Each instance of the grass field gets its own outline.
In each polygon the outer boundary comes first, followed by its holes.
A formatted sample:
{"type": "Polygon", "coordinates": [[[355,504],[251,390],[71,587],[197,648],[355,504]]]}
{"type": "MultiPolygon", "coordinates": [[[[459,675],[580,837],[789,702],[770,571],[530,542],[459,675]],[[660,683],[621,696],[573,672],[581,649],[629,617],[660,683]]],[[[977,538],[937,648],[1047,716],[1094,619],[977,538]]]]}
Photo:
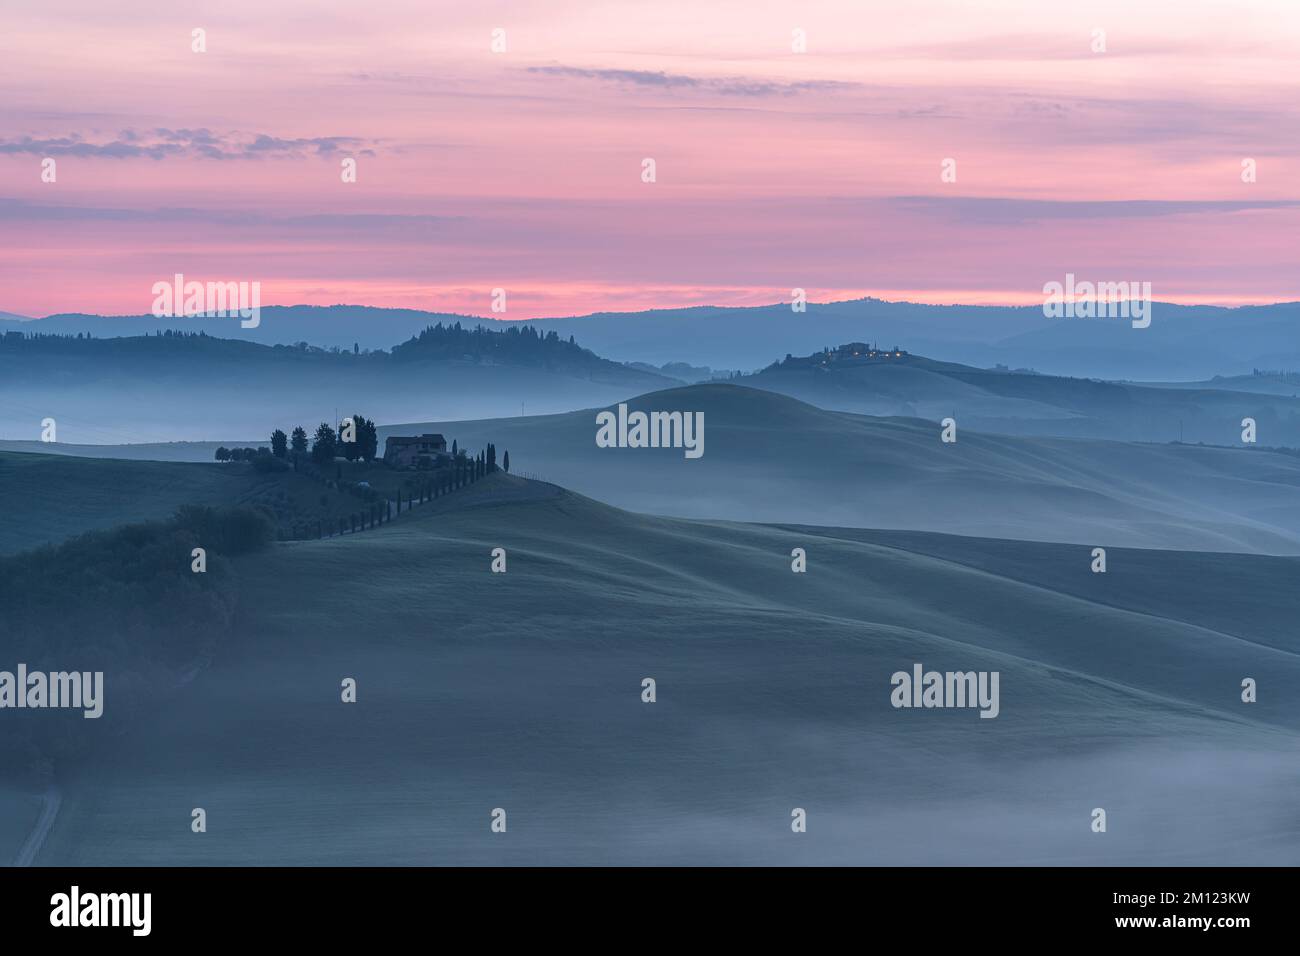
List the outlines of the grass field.
{"type": "Polygon", "coordinates": [[[19,851],[38,819],[41,808],[41,799],[39,791],[34,789],[0,784],[0,865],[7,865],[19,851]]]}
{"type": "MultiPolygon", "coordinates": [[[[338,518],[368,507],[363,500],[292,472],[260,474],[248,463],[198,463],[143,461],[0,452],[0,491],[12,505],[0,514],[0,553],[12,553],[63,540],[82,532],[131,522],[166,518],[183,504],[257,506],[268,512],[280,529],[315,529],[317,520],[323,521],[327,533],[338,525],[338,518]]],[[[406,495],[414,478],[391,471],[382,465],[340,462],[339,469],[346,481],[370,480],[378,493],[394,496],[400,488],[406,495]]],[[[327,467],[325,474],[333,480],[337,472],[327,467]]]]}
{"type": "Polygon", "coordinates": [[[606,502],[634,511],[694,518],[917,530],[984,537],[1146,548],[1300,554],[1300,457],[1256,449],[995,435],[968,429],[960,412],[955,443],[943,444],[938,420],[878,418],[825,410],[772,392],[717,384],[666,390],[628,400],[630,409],[702,412],[705,422],[704,455],[689,461],[680,448],[597,448],[595,411],[474,422],[424,423],[380,428],[380,435],[441,431],[475,447],[489,440],[510,454],[513,467],[606,502]]]}
{"type": "MultiPolygon", "coordinates": [[[[513,471],[533,474],[628,510],[694,518],[917,530],[995,538],[1166,549],[1281,554],[1300,554],[1300,456],[1263,449],[981,434],[959,416],[957,443],[941,444],[939,422],[912,418],[876,418],[821,409],[776,393],[727,385],[702,385],[653,393],[628,400],[633,409],[702,411],[706,418],[705,455],[687,461],[679,449],[601,449],[595,445],[595,411],[459,422],[428,422],[381,426],[380,437],[438,431],[474,450],[494,441],[501,456],[510,451],[513,471]]],[[[103,501],[45,506],[28,517],[14,510],[0,519],[0,548],[11,547],[5,539],[41,536],[49,513],[56,529],[85,524],[79,509],[107,524],[116,520],[102,510],[131,495],[132,471],[118,464],[119,485],[103,501]]],[[[64,453],[187,459],[196,466],[210,463],[213,447],[193,444],[59,448],[64,453]]],[[[345,476],[368,479],[392,498],[398,477],[379,466],[344,466],[345,476]]],[[[51,478],[72,500],[79,481],[73,470],[51,478]]],[[[12,486],[22,496],[31,482],[12,486]]]]}
{"type": "Polygon", "coordinates": [[[46,864],[289,863],[1249,863],[1294,861],[1300,842],[1292,795],[1299,780],[1297,687],[1300,675],[1295,559],[1113,550],[1107,575],[1092,575],[1078,546],[669,519],[628,513],[546,485],[499,474],[364,536],[283,544],[238,562],[241,608],[238,632],[209,670],[158,703],[160,719],[123,728],[88,762],[64,773],[65,804],[38,862],[46,864]],[[970,710],[900,710],[890,707],[890,675],[917,662],[938,670],[998,670],[1002,713],[991,721],[970,710]],[[1254,609],[1240,624],[1209,609],[1232,603],[1254,609]],[[1100,805],[1111,815],[1108,834],[1090,832],[1090,812],[1100,805]],[[1260,680],[1259,704],[1239,701],[1242,677],[1260,680]],[[508,810],[508,833],[491,834],[488,816],[496,806],[508,810]],[[345,676],[357,680],[358,702],[342,704],[338,691],[345,676]],[[808,810],[808,833],[790,833],[791,808],[808,810]],[[808,573],[790,572],[791,548],[807,548],[808,573]],[[191,808],[207,809],[208,833],[190,833],[191,808]],[[491,551],[507,549],[508,573],[490,572],[491,551]],[[642,678],[657,680],[657,703],[641,702],[642,678]]]}

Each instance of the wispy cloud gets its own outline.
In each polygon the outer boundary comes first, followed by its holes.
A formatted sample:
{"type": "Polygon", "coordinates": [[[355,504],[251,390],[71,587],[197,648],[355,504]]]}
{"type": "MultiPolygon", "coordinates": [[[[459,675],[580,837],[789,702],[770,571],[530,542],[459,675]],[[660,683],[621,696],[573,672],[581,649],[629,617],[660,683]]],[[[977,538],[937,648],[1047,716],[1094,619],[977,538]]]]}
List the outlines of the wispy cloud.
{"type": "Polygon", "coordinates": [[[160,160],[171,157],[193,157],[215,159],[299,158],[312,155],[328,157],[345,152],[368,156],[375,155],[375,143],[355,137],[340,136],[283,138],[263,134],[215,133],[205,128],[191,129],[171,129],[160,127],[145,131],[124,128],[112,139],[93,140],[76,133],[54,137],[38,138],[27,136],[0,139],[0,154],[25,154],[55,157],[66,156],[120,159],[143,158],[160,160]]]}
{"type": "Polygon", "coordinates": [[[693,91],[719,95],[753,97],[788,96],[811,92],[827,92],[857,88],[857,84],[838,81],[819,80],[784,82],[740,77],[701,77],[658,71],[623,69],[597,69],[553,65],[526,67],[527,72],[554,77],[590,80],[605,83],[670,90],[693,91]]]}
{"type": "Polygon", "coordinates": [[[173,223],[190,223],[229,226],[282,227],[309,230],[375,231],[380,230],[428,230],[464,220],[463,216],[451,215],[356,212],[321,213],[293,215],[275,215],[253,210],[174,207],[138,208],[60,204],[0,198],[0,222],[92,222],[156,224],[173,223]]]}
{"type": "Polygon", "coordinates": [[[1090,200],[1078,201],[1025,199],[1009,197],[970,197],[902,196],[879,200],[866,200],[868,204],[887,205],[902,213],[933,214],[971,224],[1012,224],[1062,220],[1146,220],[1188,215],[1220,215],[1252,211],[1267,211],[1300,208],[1300,200],[1265,200],[1249,201],[1227,200],[1090,200]]]}

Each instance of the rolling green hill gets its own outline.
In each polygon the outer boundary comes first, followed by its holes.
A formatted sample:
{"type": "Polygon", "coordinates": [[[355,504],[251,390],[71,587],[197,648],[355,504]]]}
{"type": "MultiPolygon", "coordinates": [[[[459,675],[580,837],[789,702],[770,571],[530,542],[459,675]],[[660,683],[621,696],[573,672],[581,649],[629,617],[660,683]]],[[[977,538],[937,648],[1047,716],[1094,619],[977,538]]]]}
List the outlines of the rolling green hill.
{"type": "Polygon", "coordinates": [[[1001,368],[984,369],[912,355],[870,360],[843,358],[821,363],[817,354],[810,358],[789,359],[738,380],[738,384],[775,391],[824,408],[878,416],[901,416],[937,419],[952,415],[975,430],[1016,435],[1097,438],[1108,440],[1203,443],[1239,446],[1242,418],[1256,419],[1262,445],[1300,447],[1300,403],[1294,386],[1284,393],[1270,394],[1238,385],[1251,379],[1235,379],[1173,387],[1054,376],[1001,368]]]}
{"type": "Polygon", "coordinates": [[[163,519],[185,504],[245,505],[265,511],[280,531],[323,521],[336,524],[339,515],[346,515],[364,506],[357,498],[293,473],[259,474],[250,464],[168,462],[0,452],[0,489],[9,505],[0,515],[0,554],[14,553],[61,541],[81,533],[138,521],[163,519]]]}
{"type": "MultiPolygon", "coordinates": [[[[646,394],[629,402],[632,408],[705,412],[705,455],[687,461],[681,450],[597,448],[595,410],[520,418],[383,426],[380,436],[440,431],[473,449],[494,441],[500,452],[511,451],[513,467],[630,510],[689,517],[942,532],[976,536],[1123,546],[1289,554],[1300,552],[1300,457],[1262,449],[982,435],[958,419],[958,442],[943,445],[938,421],[868,417],[816,408],[771,392],[729,385],[703,385],[646,394]]],[[[283,523],[340,513],[333,503],[313,501],[316,488],[288,489],[209,464],[132,463],[105,459],[0,454],[0,487],[32,503],[0,518],[0,552],[139,517],[162,517],[180,503],[251,503],[284,493],[292,507],[283,523]]],[[[147,453],[137,448],[57,448],[67,451],[121,455],[147,453]]],[[[188,443],[175,454],[210,459],[210,447],[188,443]]],[[[381,483],[390,476],[381,469],[355,475],[345,466],[349,477],[381,483]]],[[[149,454],[169,454],[174,450],[155,445],[149,454]]]]}
{"type": "Polygon", "coordinates": [[[156,702],[164,719],[119,726],[93,758],[63,773],[63,804],[38,864],[845,863],[1262,863],[1294,859],[1300,843],[1292,809],[1300,716],[1292,705],[1299,674],[1297,559],[1113,550],[1107,575],[1089,574],[1087,551],[1073,546],[681,520],[630,514],[541,483],[499,474],[367,535],[280,545],[238,560],[239,626],[211,667],[156,702]],[[997,670],[1001,676],[1000,716],[981,720],[974,710],[899,710],[890,706],[890,674],[916,662],[938,670],[997,670]],[[1255,607],[1246,623],[1201,612],[1217,604],[1255,607]],[[1110,813],[1110,833],[1091,834],[1088,814],[1099,805],[1110,813]],[[1239,702],[1242,677],[1260,680],[1259,704],[1239,702]],[[808,834],[790,833],[791,807],[808,810],[808,834]],[[492,808],[508,810],[508,833],[489,833],[492,808]],[[208,833],[190,833],[190,808],[207,810],[208,833]],[[508,573],[490,572],[490,551],[506,548],[508,573]],[[792,548],[807,549],[808,572],[791,573],[792,548]],[[339,702],[344,677],[357,680],[357,703],[339,702]],[[641,702],[644,677],[657,680],[656,703],[641,702]]]}
{"type": "Polygon", "coordinates": [[[358,411],[377,420],[397,421],[434,415],[476,417],[531,412],[568,410],[675,383],[675,379],[608,361],[572,343],[512,324],[503,333],[437,328],[385,351],[363,352],[298,345],[266,345],[202,335],[146,335],[122,338],[0,337],[0,437],[16,440],[38,440],[44,418],[56,420],[60,441],[87,444],[145,443],[210,439],[225,442],[257,437],[263,444],[273,428],[308,427],[358,411]]]}
{"type": "Polygon", "coordinates": [[[990,537],[1200,550],[1300,553],[1300,457],[1255,449],[989,435],[967,429],[959,412],[956,444],[941,443],[939,420],[875,418],[824,410],[772,392],[729,385],[699,385],[651,393],[628,401],[630,409],[703,411],[706,425],[704,457],[688,461],[680,449],[596,447],[596,409],[557,415],[474,422],[429,423],[381,428],[381,436],[435,430],[458,435],[473,447],[491,439],[522,469],[611,504],[633,510],[689,517],[930,531],[990,537]]]}
{"type": "Polygon", "coordinates": [[[230,503],[255,497],[259,487],[269,484],[268,478],[253,475],[251,469],[163,462],[143,462],[0,452],[0,487],[10,505],[0,515],[0,553],[11,553],[59,541],[82,532],[136,521],[163,518],[182,505],[195,502],[230,503]]]}

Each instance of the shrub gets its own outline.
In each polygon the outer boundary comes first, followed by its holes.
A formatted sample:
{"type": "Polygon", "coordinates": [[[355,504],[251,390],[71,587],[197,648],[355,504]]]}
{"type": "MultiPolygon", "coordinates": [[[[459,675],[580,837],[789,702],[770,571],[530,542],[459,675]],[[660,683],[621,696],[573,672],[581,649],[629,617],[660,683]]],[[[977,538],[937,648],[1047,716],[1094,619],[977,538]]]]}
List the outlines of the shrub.
{"type": "Polygon", "coordinates": [[[261,473],[272,473],[285,472],[289,471],[291,466],[285,459],[271,456],[258,454],[253,460],[253,467],[256,472],[261,473]]]}

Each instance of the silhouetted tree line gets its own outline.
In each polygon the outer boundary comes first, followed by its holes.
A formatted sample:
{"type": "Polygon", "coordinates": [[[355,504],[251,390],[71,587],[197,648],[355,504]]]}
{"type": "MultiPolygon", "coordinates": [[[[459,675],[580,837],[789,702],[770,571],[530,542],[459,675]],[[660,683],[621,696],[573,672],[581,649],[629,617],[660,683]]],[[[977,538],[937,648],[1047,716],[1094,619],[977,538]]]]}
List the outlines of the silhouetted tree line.
{"type": "Polygon", "coordinates": [[[182,342],[188,349],[197,345],[203,350],[247,350],[253,343],[210,336],[201,331],[192,332],[167,329],[136,336],[111,336],[96,338],[89,332],[65,333],[31,332],[12,330],[0,334],[0,347],[21,349],[26,351],[53,352],[79,351],[89,354],[113,353],[120,354],[140,350],[154,351],[161,346],[169,347],[182,342]]]}
{"type": "MultiPolygon", "coordinates": [[[[346,422],[340,422],[337,430],[325,421],[317,426],[310,447],[310,458],[317,465],[326,465],[339,456],[351,461],[362,460],[369,463],[377,456],[378,444],[377,427],[374,421],[358,414],[353,416],[350,431],[353,441],[342,440],[349,432],[346,422]]],[[[264,458],[292,462],[295,466],[308,457],[308,440],[306,431],[300,426],[294,426],[290,437],[277,427],[271,434],[271,447],[232,449],[221,446],[216,449],[214,456],[217,461],[250,461],[256,464],[264,458]]],[[[263,470],[277,470],[275,465],[267,464],[263,470]]]]}
{"type": "Polygon", "coordinates": [[[26,332],[14,330],[4,332],[0,339],[0,344],[11,345],[17,345],[21,343],[34,343],[39,344],[84,341],[91,339],[91,335],[87,333],[54,333],[26,332]]]}
{"type": "Polygon", "coordinates": [[[88,331],[75,333],[7,331],[0,336],[0,345],[22,345],[32,349],[52,351],[74,349],[81,343],[87,353],[114,351],[121,353],[147,349],[152,351],[162,346],[184,343],[186,347],[211,354],[229,353],[247,355],[290,353],[323,357],[340,356],[355,357],[388,356],[384,350],[362,350],[355,344],[352,350],[314,346],[304,341],[288,344],[261,344],[238,338],[210,335],[203,331],[189,331],[178,329],[160,329],[156,331],[133,335],[112,335],[96,338],[88,331]]]}
{"type": "Polygon", "coordinates": [[[541,333],[533,326],[514,324],[501,332],[478,325],[468,329],[459,322],[448,325],[439,322],[389,350],[361,350],[356,343],[351,349],[317,347],[304,342],[270,345],[210,335],[205,332],[164,329],[146,335],[120,336],[93,339],[89,333],[50,333],[9,331],[0,336],[0,345],[28,351],[80,351],[89,354],[109,353],[121,356],[155,354],[161,347],[175,352],[252,361],[278,353],[291,356],[297,361],[346,362],[352,368],[358,363],[408,362],[418,360],[454,360],[556,368],[578,368],[619,367],[577,344],[573,336],[563,339],[553,330],[541,333]]]}
{"type": "Polygon", "coordinates": [[[251,461],[260,456],[267,456],[271,455],[271,450],[263,446],[255,449],[250,447],[238,448],[228,448],[219,445],[214,454],[215,459],[219,461],[251,461]]]}
{"type": "MultiPolygon", "coordinates": [[[[303,426],[295,426],[289,434],[278,428],[271,431],[270,446],[236,448],[218,447],[213,455],[217,461],[248,461],[259,471],[282,471],[290,467],[327,486],[363,499],[368,504],[364,510],[338,517],[338,534],[349,533],[379,525],[392,518],[394,505],[372,488],[344,480],[340,467],[331,480],[321,469],[338,459],[373,461],[378,453],[377,427],[374,421],[358,414],[351,417],[352,442],[341,440],[350,430],[346,419],[337,430],[326,421],[318,425],[310,442],[303,426]]],[[[498,464],[496,444],[491,443],[473,456],[466,454],[453,439],[450,462],[434,470],[429,478],[421,478],[412,490],[407,491],[406,504],[436,498],[503,468],[509,472],[509,454],[498,464]]],[[[283,527],[276,534],[282,541],[324,537],[335,533],[334,519],[321,517],[312,522],[283,527]]],[[[396,499],[397,513],[402,511],[403,497],[399,488],[396,499]]]]}
{"type": "MultiPolygon", "coordinates": [[[[281,537],[322,537],[326,535],[354,533],[383,525],[415,505],[434,500],[475,482],[499,469],[495,444],[489,442],[486,448],[472,457],[456,449],[449,466],[421,477],[408,487],[397,489],[395,501],[384,500],[372,501],[367,508],[338,518],[337,529],[331,526],[327,529],[324,522],[318,522],[314,534],[308,529],[297,528],[281,537]]],[[[507,451],[503,458],[504,470],[509,471],[509,456],[507,451]]]]}
{"type": "Polygon", "coordinates": [[[577,345],[573,337],[562,340],[554,330],[541,334],[534,327],[514,325],[502,331],[487,329],[480,325],[471,329],[463,328],[459,322],[449,325],[439,324],[428,327],[408,341],[392,348],[391,355],[395,360],[467,359],[477,362],[492,361],[504,364],[528,364],[539,365],[605,363],[593,352],[577,345]]]}
{"type": "MultiPolygon", "coordinates": [[[[337,429],[325,422],[319,423],[314,434],[311,449],[312,460],[319,465],[327,464],[339,456],[351,461],[362,460],[368,463],[375,459],[378,447],[377,428],[375,422],[358,414],[352,416],[350,427],[346,421],[340,422],[337,429]]],[[[295,440],[292,451],[298,455],[298,437],[301,427],[294,429],[295,440]]],[[[273,432],[272,439],[274,448],[275,437],[273,432]]]]}

